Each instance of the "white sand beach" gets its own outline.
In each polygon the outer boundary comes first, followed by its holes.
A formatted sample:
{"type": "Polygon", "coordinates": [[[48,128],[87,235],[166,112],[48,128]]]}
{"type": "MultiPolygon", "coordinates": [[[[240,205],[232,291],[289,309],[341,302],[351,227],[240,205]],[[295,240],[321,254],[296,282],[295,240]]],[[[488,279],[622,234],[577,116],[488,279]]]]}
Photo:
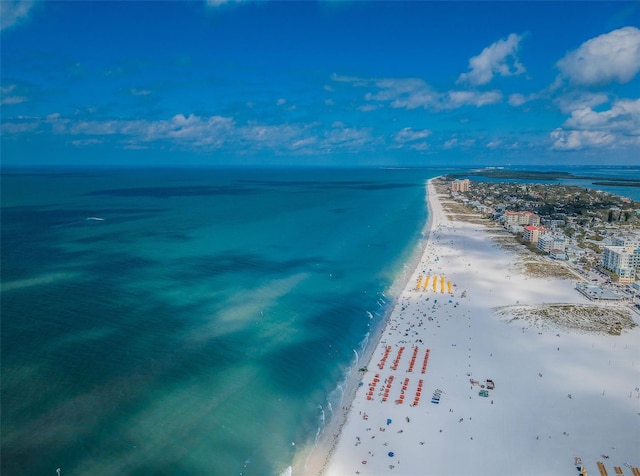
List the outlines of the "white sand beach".
{"type": "Polygon", "coordinates": [[[602,474],[598,462],[611,474],[631,474],[640,465],[640,327],[624,330],[620,336],[574,330],[509,317],[509,307],[498,316],[494,308],[559,303],[588,303],[569,280],[531,278],[515,270],[518,256],[497,246],[490,238],[490,229],[481,225],[447,219],[431,181],[428,194],[431,229],[421,261],[394,308],[375,350],[332,449],[326,454],[309,457],[304,473],[331,476],[362,475],[579,475],[579,465],[589,474],[602,474]],[[575,457],[581,458],[582,464],[575,465],[575,457]]]}

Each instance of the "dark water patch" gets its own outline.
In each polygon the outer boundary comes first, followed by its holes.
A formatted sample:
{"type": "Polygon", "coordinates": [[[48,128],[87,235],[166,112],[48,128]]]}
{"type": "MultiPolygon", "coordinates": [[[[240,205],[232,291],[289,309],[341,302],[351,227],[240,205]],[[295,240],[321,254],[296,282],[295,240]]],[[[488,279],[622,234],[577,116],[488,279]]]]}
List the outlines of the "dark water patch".
{"type": "Polygon", "coordinates": [[[278,188],[293,187],[317,191],[343,189],[358,190],[383,190],[422,186],[422,184],[416,183],[404,183],[398,182],[380,183],[376,181],[354,181],[356,180],[333,181],[321,180],[239,180],[238,183],[246,183],[278,188]]]}
{"type": "Polygon", "coordinates": [[[54,169],[56,170],[34,170],[24,169],[2,168],[1,173],[2,177],[40,177],[56,179],[57,178],[63,179],[76,178],[97,178],[101,179],[108,176],[113,176],[120,175],[122,172],[114,171],[109,171],[105,169],[101,169],[92,171],[88,169],[84,170],[54,169]]]}
{"type": "Polygon", "coordinates": [[[246,187],[241,188],[236,186],[199,186],[194,185],[190,186],[160,187],[144,187],[97,190],[83,194],[89,196],[135,197],[161,198],[166,199],[180,197],[190,197],[213,196],[229,195],[233,196],[238,195],[245,195],[262,193],[264,191],[259,189],[246,187]]]}
{"type": "Polygon", "coordinates": [[[332,390],[343,368],[354,359],[353,349],[357,347],[367,328],[368,318],[364,309],[358,306],[360,296],[356,294],[346,294],[326,294],[320,306],[309,305],[316,312],[306,314],[304,321],[299,323],[299,333],[306,338],[272,351],[262,359],[266,362],[265,370],[273,372],[271,378],[281,386],[283,392],[302,394],[313,391],[317,383],[305,377],[308,375],[326,375],[327,390],[332,390]],[[327,375],[327,369],[335,369],[336,374],[327,375]],[[334,366],[331,361],[344,364],[334,366]]]}
{"type": "Polygon", "coordinates": [[[167,230],[151,231],[147,230],[140,233],[139,236],[145,239],[148,239],[164,241],[179,242],[185,243],[189,241],[192,237],[182,231],[167,230]]]}
{"type": "Polygon", "coordinates": [[[2,212],[2,221],[3,227],[18,227],[23,230],[38,231],[48,227],[61,227],[75,225],[95,226],[153,217],[166,212],[166,209],[152,208],[130,209],[116,208],[93,208],[89,209],[57,208],[49,206],[31,206],[3,207],[2,212]],[[101,218],[104,220],[98,220],[94,218],[101,218]]]}
{"type": "Polygon", "coordinates": [[[315,270],[318,264],[327,264],[326,260],[320,256],[314,256],[280,260],[271,260],[259,254],[245,253],[238,251],[230,251],[211,256],[193,257],[180,259],[179,264],[180,269],[172,275],[178,280],[192,280],[218,276],[230,273],[248,273],[253,274],[257,273],[276,276],[286,276],[298,271],[315,270]]]}
{"type": "Polygon", "coordinates": [[[330,210],[331,213],[338,215],[350,212],[352,210],[345,208],[335,208],[330,210]]]}

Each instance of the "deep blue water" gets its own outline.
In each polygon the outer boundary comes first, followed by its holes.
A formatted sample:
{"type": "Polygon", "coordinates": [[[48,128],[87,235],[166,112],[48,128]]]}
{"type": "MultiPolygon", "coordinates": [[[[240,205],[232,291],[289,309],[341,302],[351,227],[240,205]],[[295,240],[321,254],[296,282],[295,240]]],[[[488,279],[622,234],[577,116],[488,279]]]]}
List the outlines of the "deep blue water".
{"type": "Polygon", "coordinates": [[[106,170],[4,171],[2,183],[2,474],[9,475],[69,474],[181,474],[260,475],[279,474],[289,466],[296,449],[309,446],[341,397],[338,385],[353,366],[369,331],[381,322],[390,300],[383,296],[414,251],[426,218],[424,182],[437,170],[143,170],[106,170]]]}

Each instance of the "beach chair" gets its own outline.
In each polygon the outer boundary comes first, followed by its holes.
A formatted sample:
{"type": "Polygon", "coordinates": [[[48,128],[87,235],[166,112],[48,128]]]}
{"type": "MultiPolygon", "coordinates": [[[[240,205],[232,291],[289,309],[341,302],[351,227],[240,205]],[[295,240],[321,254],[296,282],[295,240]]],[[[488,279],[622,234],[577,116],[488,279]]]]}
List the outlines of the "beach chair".
{"type": "Polygon", "coordinates": [[[597,462],[597,465],[601,476],[608,476],[608,473],[603,463],[601,462],[597,462]]]}

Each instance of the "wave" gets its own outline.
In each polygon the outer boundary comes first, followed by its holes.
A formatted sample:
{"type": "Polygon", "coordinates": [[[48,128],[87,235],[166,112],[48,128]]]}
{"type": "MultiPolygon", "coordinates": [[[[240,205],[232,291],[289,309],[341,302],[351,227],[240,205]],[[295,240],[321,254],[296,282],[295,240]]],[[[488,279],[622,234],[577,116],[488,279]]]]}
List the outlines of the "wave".
{"type": "Polygon", "coordinates": [[[292,466],[288,466],[285,470],[280,473],[279,476],[292,476],[292,466]]]}

